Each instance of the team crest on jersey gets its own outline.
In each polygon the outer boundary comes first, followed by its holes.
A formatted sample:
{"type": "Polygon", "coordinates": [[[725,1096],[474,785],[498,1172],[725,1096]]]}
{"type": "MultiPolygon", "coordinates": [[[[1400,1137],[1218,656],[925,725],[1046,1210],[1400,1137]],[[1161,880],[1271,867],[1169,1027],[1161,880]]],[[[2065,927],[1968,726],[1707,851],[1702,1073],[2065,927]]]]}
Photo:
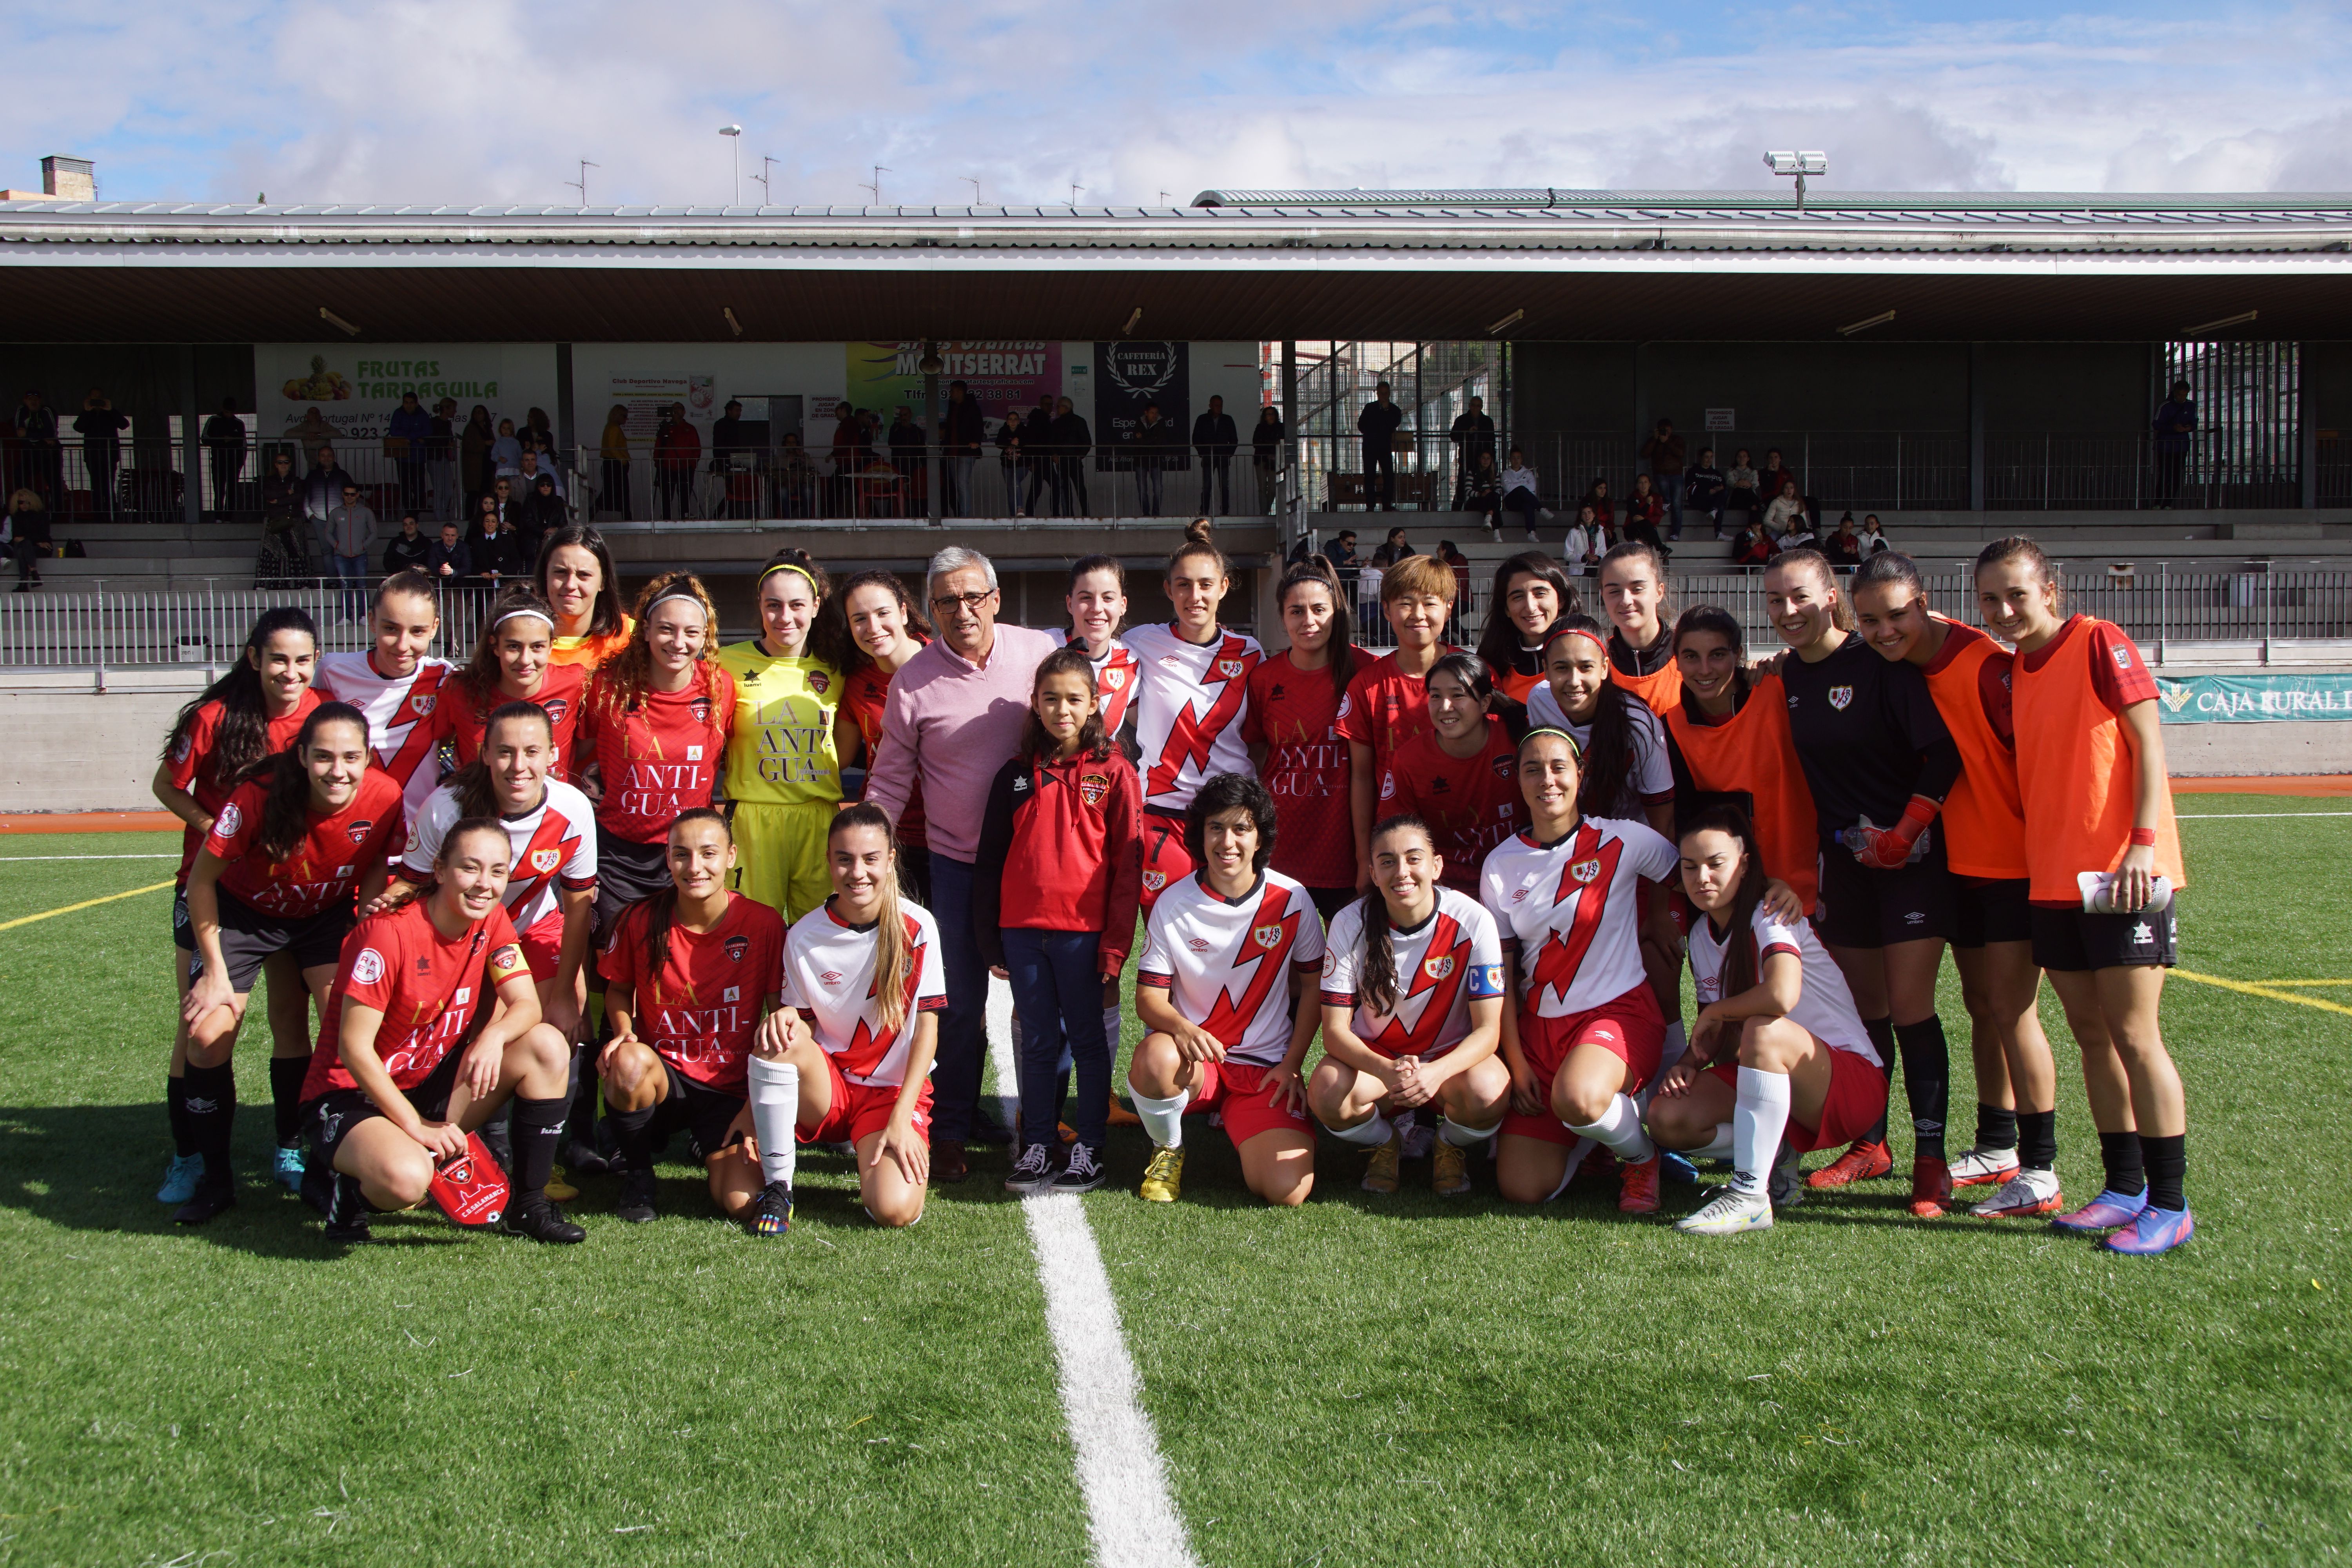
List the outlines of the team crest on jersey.
{"type": "Polygon", "coordinates": [[[740,986],[729,986],[724,989],[722,995],[722,1003],[738,1003],[740,999],[740,986]]]}
{"type": "Polygon", "coordinates": [[[551,723],[561,724],[571,705],[568,699],[558,697],[544,700],[539,704],[547,714],[551,723]]]}
{"type": "Polygon", "coordinates": [[[689,702],[689,710],[697,723],[707,724],[709,719],[710,704],[707,698],[697,697],[689,702]]]}
{"type": "Polygon", "coordinates": [[[1229,680],[1240,678],[1244,668],[1243,660],[1221,658],[1216,661],[1216,669],[1221,676],[1229,680]]]}
{"type": "Polygon", "coordinates": [[[1830,689],[1827,696],[1831,705],[1834,710],[1843,710],[1850,705],[1853,696],[1853,688],[1850,686],[1838,686],[1830,689]]]}
{"type": "Polygon", "coordinates": [[[1143,887],[1150,890],[1156,892],[1164,887],[1166,880],[1165,873],[1155,870],[1144,870],[1140,879],[1143,887]]]}
{"type": "Polygon", "coordinates": [[[215,835],[225,839],[234,837],[242,824],[241,809],[234,802],[225,805],[215,820],[213,830],[215,835]]]}
{"type": "Polygon", "coordinates": [[[347,830],[350,840],[355,845],[363,844],[373,826],[373,819],[364,819],[348,826],[347,830]]]}
{"type": "Polygon", "coordinates": [[[1098,805],[1107,795],[1108,782],[1108,775],[1097,773],[1081,774],[1079,781],[1079,789],[1082,798],[1090,805],[1098,805]]]}
{"type": "Polygon", "coordinates": [[[1380,795],[1383,800],[1393,797],[1396,792],[1396,784],[1393,773],[1383,775],[1380,795]]]}
{"type": "Polygon", "coordinates": [[[808,673],[807,683],[813,691],[821,695],[829,689],[830,677],[825,671],[817,670],[808,673]]]}
{"type": "Polygon", "coordinates": [[[1570,868],[1570,874],[1580,884],[1589,885],[1597,879],[1601,870],[1601,861],[1597,858],[1575,863],[1570,868]]]}
{"type": "Polygon", "coordinates": [[[2132,663],[2131,653],[2127,647],[2118,646],[2111,648],[2111,654],[2118,668],[2128,669],[2132,663]]]}
{"type": "Polygon", "coordinates": [[[530,858],[530,868],[536,873],[542,876],[553,873],[562,863],[562,853],[560,849],[546,848],[533,851],[530,858]]]}
{"type": "Polygon", "coordinates": [[[1433,982],[1442,982],[1450,976],[1454,971],[1455,960],[1451,954],[1434,956],[1426,959],[1422,967],[1425,975],[1433,982]]]}
{"type": "Polygon", "coordinates": [[[435,710],[438,698],[435,692],[413,692],[408,700],[409,709],[419,718],[429,716],[435,710]]]}
{"type": "Polygon", "coordinates": [[[1511,776],[1515,764],[1515,757],[1506,754],[1500,754],[1493,759],[1492,767],[1496,777],[1506,779],[1511,776]]]}
{"type": "Polygon", "coordinates": [[[729,937],[724,943],[724,947],[731,960],[740,963],[747,953],[750,945],[748,936],[738,934],[729,937]]]}
{"type": "Polygon", "coordinates": [[[1253,931],[1253,938],[1260,948],[1270,950],[1279,946],[1282,937],[1282,928],[1278,923],[1255,927],[1253,931]]]}
{"type": "Polygon", "coordinates": [[[352,984],[364,986],[376,984],[383,978],[385,965],[383,955],[374,948],[363,948],[353,960],[352,973],[352,984]]]}
{"type": "Polygon", "coordinates": [[[1113,668],[1103,670],[1100,677],[1102,685],[1115,691],[1123,688],[1127,680],[1127,672],[1121,668],[1113,668]]]}

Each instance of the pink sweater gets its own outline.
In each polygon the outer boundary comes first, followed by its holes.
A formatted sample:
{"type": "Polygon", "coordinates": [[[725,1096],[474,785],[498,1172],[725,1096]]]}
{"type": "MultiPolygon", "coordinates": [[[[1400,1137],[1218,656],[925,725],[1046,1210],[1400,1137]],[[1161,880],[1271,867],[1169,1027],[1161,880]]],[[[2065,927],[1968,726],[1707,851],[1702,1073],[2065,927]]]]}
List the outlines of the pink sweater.
{"type": "Polygon", "coordinates": [[[1038,664],[1061,644],[1057,635],[999,622],[987,663],[975,667],[937,637],[908,659],[892,677],[884,710],[882,742],[876,747],[866,797],[898,820],[919,776],[930,849],[966,863],[976,858],[987,801],[994,777],[1016,751],[1038,664]]]}

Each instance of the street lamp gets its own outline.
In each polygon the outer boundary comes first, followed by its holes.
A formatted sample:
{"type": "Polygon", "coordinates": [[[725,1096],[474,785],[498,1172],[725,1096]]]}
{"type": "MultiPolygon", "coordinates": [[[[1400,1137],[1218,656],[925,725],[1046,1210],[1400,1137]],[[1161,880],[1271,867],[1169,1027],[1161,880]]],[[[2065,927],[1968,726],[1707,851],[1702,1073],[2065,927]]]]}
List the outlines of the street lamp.
{"type": "Polygon", "coordinates": [[[730,205],[740,205],[740,149],[742,128],[740,124],[730,124],[719,128],[719,133],[730,139],[732,150],[733,177],[730,205]]]}
{"type": "Polygon", "coordinates": [[[1820,151],[1770,151],[1764,155],[1763,162],[1776,176],[1794,176],[1798,211],[1803,212],[1807,176],[1824,174],[1827,171],[1826,153],[1820,151]]]}

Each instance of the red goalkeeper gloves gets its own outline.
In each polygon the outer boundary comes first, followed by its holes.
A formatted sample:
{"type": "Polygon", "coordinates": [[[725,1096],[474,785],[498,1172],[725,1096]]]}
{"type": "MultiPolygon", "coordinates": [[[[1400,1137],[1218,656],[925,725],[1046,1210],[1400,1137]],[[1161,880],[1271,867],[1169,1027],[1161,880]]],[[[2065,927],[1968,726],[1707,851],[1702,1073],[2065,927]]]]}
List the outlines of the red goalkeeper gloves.
{"type": "Polygon", "coordinates": [[[1892,870],[1907,863],[1913,849],[1939,810],[1939,804],[1924,796],[1914,796],[1907,804],[1900,821],[1890,828],[1879,828],[1864,823],[1858,830],[1864,843],[1855,850],[1856,861],[1868,868],[1892,870]]]}

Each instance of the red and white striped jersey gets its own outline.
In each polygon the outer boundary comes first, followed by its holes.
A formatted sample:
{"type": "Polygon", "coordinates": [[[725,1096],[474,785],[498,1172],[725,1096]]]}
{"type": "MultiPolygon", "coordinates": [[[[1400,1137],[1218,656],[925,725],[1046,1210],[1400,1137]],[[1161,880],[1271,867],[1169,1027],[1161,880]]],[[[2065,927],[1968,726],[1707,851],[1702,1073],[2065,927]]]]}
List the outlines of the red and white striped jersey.
{"type": "Polygon", "coordinates": [[[1164,989],[1177,1012],[1221,1041],[1233,1059],[1260,1066],[1278,1065],[1288,1049],[1294,1013],[1287,976],[1293,967],[1312,968],[1324,957],[1324,931],[1313,901],[1300,883],[1268,870],[1251,892],[1231,900],[1209,889],[1196,874],[1171,886],[1157,900],[1147,922],[1147,943],[1136,984],[1164,989]]]}
{"type": "MultiPolygon", "coordinates": [[[[518,932],[526,932],[559,910],[558,889],[593,889],[597,878],[596,841],[592,806],[577,786],[549,779],[541,805],[535,811],[499,819],[508,831],[511,847],[510,872],[502,900],[518,932]]],[[[428,881],[446,831],[461,818],[462,811],[452,787],[436,787],[419,811],[400,870],[407,880],[428,881]]]]}
{"type": "Polygon", "coordinates": [[[821,1047],[835,1058],[844,1078],[853,1085],[894,1088],[903,1085],[914,1025],[919,1012],[944,1010],[947,1001],[937,924],[929,911],[903,899],[898,907],[911,958],[905,984],[904,1023],[896,1031],[883,1026],[877,1004],[875,967],[876,928],[848,924],[836,917],[830,900],[793,924],[785,938],[780,1005],[798,1009],[809,1022],[821,1047]]]}
{"type": "Polygon", "coordinates": [[[1365,942],[1365,899],[1345,906],[1330,924],[1320,986],[1324,1005],[1354,1008],[1350,1027],[1360,1043],[1387,1057],[1433,1058],[1450,1050],[1470,1033],[1469,1001],[1503,994],[1502,951],[1495,920],[1483,907],[1457,890],[1439,886],[1433,915],[1413,931],[1391,929],[1387,935],[1394,956],[1397,997],[1390,1009],[1377,1013],[1368,1008],[1358,994],[1365,942]]]}
{"type": "Polygon", "coordinates": [[[374,763],[402,787],[406,825],[412,826],[426,798],[440,782],[436,759],[441,731],[432,721],[445,685],[454,678],[455,667],[446,659],[424,657],[411,675],[390,679],[376,672],[371,650],[323,654],[318,658],[314,687],[325,696],[357,707],[367,718],[374,763]]]}
{"type": "MultiPolygon", "coordinates": [[[[1759,974],[1765,955],[1793,952],[1803,965],[1800,1001],[1786,1016],[1832,1047],[1855,1054],[1883,1068],[1884,1063],[1869,1039],[1843,974],[1806,921],[1780,922],[1759,905],[1753,913],[1748,932],[1729,939],[1753,942],[1759,974]]],[[[1698,1004],[1703,1006],[1722,998],[1722,973],[1730,940],[1718,939],[1711,918],[1694,920],[1687,944],[1698,1004]]],[[[1728,1060],[1731,1053],[1718,1042],[1715,1059],[1728,1060]]]]}
{"type": "Polygon", "coordinates": [[[1641,823],[1587,816],[1563,839],[1542,845],[1523,831],[1488,852],[1480,879],[1481,897],[1517,953],[1523,1007],[1543,1017],[1572,1016],[1616,999],[1646,981],[1639,944],[1641,880],[1664,881],[1678,870],[1679,854],[1665,837],[1641,823]]]}
{"type": "MultiPolygon", "coordinates": [[[[1089,655],[1097,683],[1098,701],[1105,734],[1116,740],[1127,720],[1139,686],[1139,668],[1135,653],[1123,640],[1114,637],[1100,658],[1089,655]]],[[[1065,646],[1082,646],[1077,639],[1065,633],[1065,646]]]]}
{"type": "Polygon", "coordinates": [[[1170,626],[1154,624],[1130,629],[1124,640],[1138,662],[1137,736],[1144,778],[1144,808],[1181,814],[1206,778],[1225,773],[1254,773],[1240,722],[1247,710],[1247,679],[1264,657],[1255,638],[1222,629],[1207,646],[1187,642],[1170,626]]]}

